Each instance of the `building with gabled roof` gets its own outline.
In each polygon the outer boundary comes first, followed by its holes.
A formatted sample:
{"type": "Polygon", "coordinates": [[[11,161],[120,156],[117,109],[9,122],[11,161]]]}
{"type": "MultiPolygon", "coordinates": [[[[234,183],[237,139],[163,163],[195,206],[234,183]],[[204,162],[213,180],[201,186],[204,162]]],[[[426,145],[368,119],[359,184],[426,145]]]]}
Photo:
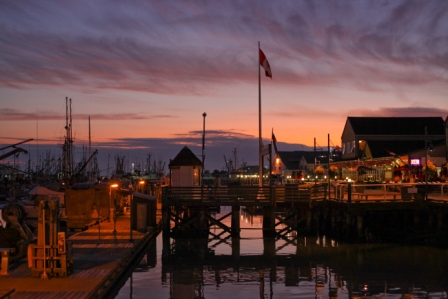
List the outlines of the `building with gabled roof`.
{"type": "Polygon", "coordinates": [[[391,156],[390,152],[400,155],[426,148],[425,147],[425,140],[440,143],[446,142],[446,124],[442,117],[348,117],[341,138],[342,160],[368,159],[391,156]],[[425,135],[425,126],[427,130],[425,135]]]}
{"type": "Polygon", "coordinates": [[[278,151],[275,155],[273,159],[272,166],[272,174],[284,174],[286,170],[287,173],[296,172],[302,172],[303,174],[307,174],[314,171],[315,164],[318,165],[322,164],[326,168],[328,161],[327,153],[322,151],[278,151]]]}
{"type": "Polygon", "coordinates": [[[360,165],[378,167],[377,170],[381,170],[383,179],[392,179],[397,170],[407,171],[403,176],[421,177],[422,166],[430,159],[441,171],[446,164],[448,153],[448,128],[447,121],[440,117],[348,117],[341,138],[342,161],[331,164],[343,168],[342,176],[349,176],[353,169],[360,165]]]}
{"type": "Polygon", "coordinates": [[[171,186],[179,186],[183,187],[190,186],[201,186],[202,177],[201,179],[203,165],[202,161],[186,146],[180,151],[175,158],[171,160],[168,166],[170,170],[170,182],[171,186]]]}

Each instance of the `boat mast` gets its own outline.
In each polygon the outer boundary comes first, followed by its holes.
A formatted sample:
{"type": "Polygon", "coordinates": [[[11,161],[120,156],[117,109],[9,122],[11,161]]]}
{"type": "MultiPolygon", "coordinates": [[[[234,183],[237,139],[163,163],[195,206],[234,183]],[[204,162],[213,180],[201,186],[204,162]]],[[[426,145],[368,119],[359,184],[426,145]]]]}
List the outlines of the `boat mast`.
{"type": "Polygon", "coordinates": [[[66,98],[66,124],[65,128],[66,130],[66,134],[63,149],[64,172],[63,179],[65,184],[67,185],[70,183],[72,172],[73,167],[72,146],[72,120],[71,111],[72,113],[71,104],[71,99],[66,98]]]}
{"type": "Polygon", "coordinates": [[[70,137],[69,141],[69,145],[70,161],[69,159],[70,165],[70,177],[72,176],[73,172],[74,163],[73,154],[73,144],[72,119],[72,102],[71,97],[69,101],[70,109],[70,113],[69,117],[70,117],[69,129],[70,137]]]}
{"type": "MultiPolygon", "coordinates": [[[[88,151],[89,155],[87,156],[91,157],[91,135],[90,118],[90,114],[88,118],[89,136],[89,146],[88,151]]],[[[94,181],[92,179],[92,169],[90,161],[88,164],[88,181],[90,182],[94,181]]]]}

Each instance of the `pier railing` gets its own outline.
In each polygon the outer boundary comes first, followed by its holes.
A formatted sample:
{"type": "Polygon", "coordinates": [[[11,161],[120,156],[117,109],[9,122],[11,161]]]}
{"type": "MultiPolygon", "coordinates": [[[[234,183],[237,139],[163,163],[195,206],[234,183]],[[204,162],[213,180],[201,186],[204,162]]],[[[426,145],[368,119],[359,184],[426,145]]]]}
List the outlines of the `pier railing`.
{"type": "Polygon", "coordinates": [[[325,200],[330,200],[344,202],[363,202],[380,201],[384,202],[395,201],[415,201],[428,199],[433,202],[448,203],[448,183],[370,183],[362,183],[332,182],[332,184],[312,184],[308,185],[294,184],[289,184],[278,186],[253,186],[243,185],[212,187],[205,186],[189,187],[164,187],[162,193],[162,204],[170,206],[182,205],[189,206],[198,206],[202,205],[211,206],[230,206],[234,205],[245,206],[271,206],[280,203],[301,203],[325,200]]]}
{"type": "Polygon", "coordinates": [[[430,201],[448,203],[448,183],[435,183],[431,182],[425,183],[360,183],[353,183],[342,182],[338,183],[332,184],[330,198],[337,201],[346,201],[350,202],[357,201],[407,201],[424,200],[426,199],[430,201]]]}
{"type": "Polygon", "coordinates": [[[259,206],[265,206],[274,205],[278,203],[303,202],[326,199],[329,195],[328,190],[328,185],[319,185],[306,186],[295,184],[289,184],[280,186],[262,186],[264,187],[242,185],[214,187],[174,187],[168,186],[163,188],[162,195],[162,205],[174,206],[179,205],[192,206],[201,205],[216,206],[233,205],[248,206],[252,205],[259,206]]]}

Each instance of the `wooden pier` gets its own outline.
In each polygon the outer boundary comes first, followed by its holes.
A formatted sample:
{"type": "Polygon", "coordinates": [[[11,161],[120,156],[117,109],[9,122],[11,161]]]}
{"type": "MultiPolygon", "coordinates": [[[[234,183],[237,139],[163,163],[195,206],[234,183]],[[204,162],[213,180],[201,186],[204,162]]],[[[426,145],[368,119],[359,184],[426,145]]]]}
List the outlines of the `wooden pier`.
{"type": "Polygon", "coordinates": [[[407,234],[411,231],[428,234],[447,233],[448,195],[448,184],[358,184],[342,182],[330,184],[295,184],[279,186],[246,186],[242,185],[223,187],[164,187],[162,194],[162,217],[164,236],[170,236],[202,234],[210,235],[209,226],[216,225],[235,238],[239,237],[239,220],[241,207],[256,207],[262,210],[263,218],[263,232],[265,237],[280,237],[291,230],[299,230],[311,233],[318,232],[359,239],[372,240],[380,235],[384,237],[384,231],[389,230],[403,238],[414,237],[407,234]],[[218,219],[210,217],[210,211],[223,206],[232,206],[232,211],[218,219]],[[231,216],[231,227],[221,221],[231,216]],[[399,230],[403,230],[401,236],[399,230]]]}

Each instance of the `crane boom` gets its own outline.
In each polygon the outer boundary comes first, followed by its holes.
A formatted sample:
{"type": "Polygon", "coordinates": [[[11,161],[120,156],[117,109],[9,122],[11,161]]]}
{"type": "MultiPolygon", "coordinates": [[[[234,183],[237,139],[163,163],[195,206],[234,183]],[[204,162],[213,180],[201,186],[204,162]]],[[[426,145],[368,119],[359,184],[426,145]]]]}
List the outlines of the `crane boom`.
{"type": "Polygon", "coordinates": [[[34,140],[32,139],[27,139],[27,140],[11,145],[1,148],[0,149],[1,150],[8,149],[6,148],[14,147],[15,149],[16,145],[18,145],[34,140]]]}
{"type": "Polygon", "coordinates": [[[15,148],[15,149],[5,154],[0,156],[0,160],[6,159],[6,158],[15,154],[18,153],[22,152],[26,154],[27,153],[28,153],[27,151],[22,148],[15,148]]]}
{"type": "Polygon", "coordinates": [[[95,150],[89,158],[82,166],[72,178],[72,180],[78,176],[84,169],[92,159],[98,152],[98,150],[95,150]]]}

